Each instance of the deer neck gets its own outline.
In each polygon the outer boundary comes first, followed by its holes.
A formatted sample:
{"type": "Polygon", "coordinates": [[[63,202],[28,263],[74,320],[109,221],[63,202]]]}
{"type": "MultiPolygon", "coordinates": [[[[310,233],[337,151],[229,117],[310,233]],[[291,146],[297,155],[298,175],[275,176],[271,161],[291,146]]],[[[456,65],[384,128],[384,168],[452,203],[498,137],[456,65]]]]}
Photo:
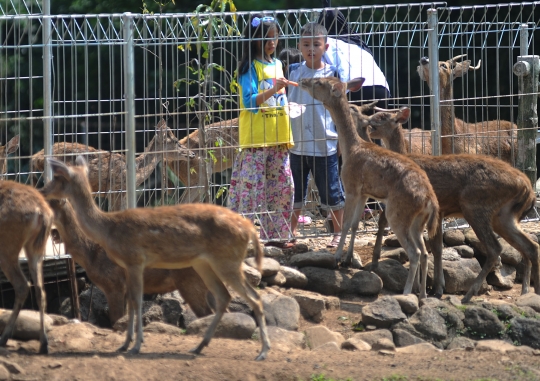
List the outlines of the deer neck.
{"type": "Polygon", "coordinates": [[[386,147],[392,151],[397,153],[404,154],[408,153],[408,143],[404,135],[403,127],[399,124],[394,128],[393,127],[392,133],[388,138],[384,138],[383,141],[386,147]]]}
{"type": "Polygon", "coordinates": [[[162,152],[156,152],[158,149],[156,140],[157,140],[155,135],[145,150],[146,151],[142,153],[135,159],[136,179],[136,186],[141,185],[150,175],[155,169],[161,158],[162,152]]]}
{"type": "Polygon", "coordinates": [[[328,109],[335,124],[338,135],[338,141],[340,146],[340,150],[343,156],[343,160],[346,160],[350,152],[354,149],[352,148],[364,145],[364,141],[359,136],[354,126],[354,124],[345,95],[340,98],[336,98],[331,102],[323,102],[324,106],[328,109]]]}
{"type": "Polygon", "coordinates": [[[108,238],[116,225],[114,221],[110,218],[113,213],[106,213],[100,210],[94,201],[91,193],[84,185],[75,184],[76,180],[72,182],[74,185],[72,194],[70,194],[69,199],[77,217],[77,220],[82,231],[93,241],[103,245],[102,240],[108,238]]]}
{"type": "Polygon", "coordinates": [[[449,86],[441,86],[440,95],[440,105],[441,127],[441,135],[451,135],[457,132],[453,130],[454,110],[452,81],[449,86]]]}
{"type": "Polygon", "coordinates": [[[65,223],[60,224],[56,224],[56,227],[59,232],[65,246],[66,252],[70,253],[75,261],[81,265],[85,269],[93,262],[91,256],[94,252],[93,248],[94,244],[91,240],[88,239],[80,227],[74,214],[73,210],[68,210],[64,209],[62,212],[64,215],[64,219],[65,223]]]}

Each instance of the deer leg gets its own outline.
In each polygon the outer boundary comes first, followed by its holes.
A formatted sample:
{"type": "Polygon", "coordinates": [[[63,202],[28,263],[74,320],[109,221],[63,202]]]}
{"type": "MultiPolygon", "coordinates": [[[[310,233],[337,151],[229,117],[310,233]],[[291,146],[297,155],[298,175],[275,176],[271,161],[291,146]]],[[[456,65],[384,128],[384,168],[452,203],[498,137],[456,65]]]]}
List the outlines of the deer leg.
{"type": "MultiPolygon", "coordinates": [[[[357,207],[353,216],[353,221],[351,227],[351,238],[349,244],[348,250],[344,262],[343,260],[343,265],[348,266],[351,264],[352,259],[354,251],[354,244],[356,236],[357,231],[359,226],[361,213],[364,209],[367,198],[362,202],[361,200],[357,205],[357,207]]],[[[357,259],[360,261],[360,266],[362,266],[360,258],[357,259]]]]}
{"type": "MultiPolygon", "coordinates": [[[[410,264],[408,276],[404,290],[404,295],[410,294],[412,292],[415,278],[416,278],[418,263],[420,255],[420,251],[412,237],[412,226],[401,226],[404,224],[397,224],[392,222],[393,219],[391,219],[392,215],[389,215],[390,220],[390,224],[393,228],[394,232],[402,246],[406,251],[408,255],[410,264]]],[[[387,206],[387,211],[391,210],[387,206]]]]}
{"type": "Polygon", "coordinates": [[[196,271],[191,268],[187,268],[183,269],[175,270],[176,275],[174,279],[175,285],[182,297],[189,305],[197,317],[204,317],[213,313],[206,300],[208,289],[196,271]]]}
{"type": "Polygon", "coordinates": [[[117,351],[122,352],[127,351],[128,348],[133,338],[133,327],[134,315],[135,311],[133,307],[133,302],[131,298],[131,293],[128,287],[126,294],[127,304],[128,316],[128,320],[126,332],[126,339],[124,343],[117,351]]]}
{"type": "Polygon", "coordinates": [[[260,330],[260,335],[262,343],[262,347],[261,351],[255,360],[260,361],[266,359],[270,346],[270,342],[268,337],[262,301],[259,295],[245,279],[242,273],[236,272],[237,273],[221,274],[223,279],[227,279],[227,283],[231,287],[243,298],[247,301],[252,308],[258,325],[260,330]]]}
{"type": "Polygon", "coordinates": [[[27,258],[28,258],[29,271],[33,281],[40,315],[40,345],[39,354],[48,354],[48,340],[45,329],[44,320],[44,316],[46,308],[46,296],[43,287],[43,283],[42,258],[41,253],[35,256],[30,250],[30,245],[25,246],[27,258]]]}
{"type": "Polygon", "coordinates": [[[477,294],[487,276],[497,264],[500,259],[499,259],[502,248],[495,235],[492,229],[491,222],[488,217],[482,217],[477,214],[473,216],[464,216],[477,236],[480,241],[485,245],[487,258],[478,276],[477,276],[469,290],[462,299],[462,303],[467,303],[471,300],[472,296],[477,294]]]}
{"type": "Polygon", "coordinates": [[[203,339],[198,346],[189,351],[199,355],[203,348],[207,346],[212,338],[219,323],[231,299],[231,297],[227,289],[209,264],[205,262],[200,262],[193,266],[215,298],[216,304],[216,310],[214,318],[207,330],[203,339]]]}
{"type": "Polygon", "coordinates": [[[442,223],[443,216],[441,214],[439,221],[438,227],[435,236],[431,238],[431,249],[433,254],[434,260],[434,270],[433,289],[435,297],[440,298],[442,297],[444,290],[445,283],[443,270],[442,255],[443,240],[442,223]]]}
{"type": "Polygon", "coordinates": [[[380,258],[383,238],[385,228],[389,225],[386,218],[386,213],[384,209],[380,215],[379,214],[378,228],[375,245],[374,246],[371,270],[373,271],[377,269],[380,258]]]}
{"type": "Polygon", "coordinates": [[[428,255],[422,235],[422,231],[420,231],[418,235],[414,235],[411,237],[415,240],[416,245],[420,250],[420,266],[419,266],[416,278],[416,282],[419,287],[419,298],[423,299],[427,298],[427,292],[426,294],[427,284],[428,258],[428,255]]]}
{"type": "Polygon", "coordinates": [[[347,194],[346,192],[344,210],[343,223],[340,241],[337,248],[335,255],[336,265],[341,261],[343,251],[343,247],[345,243],[347,235],[352,225],[355,220],[355,215],[360,216],[360,210],[365,204],[367,197],[358,197],[353,194],[347,194]]]}
{"type": "Polygon", "coordinates": [[[540,277],[538,245],[529,238],[520,228],[514,216],[510,217],[502,213],[494,220],[494,230],[512,246],[521,253],[525,261],[525,270],[522,282],[522,294],[529,292],[529,287],[531,275],[531,266],[532,268],[532,275],[535,291],[536,294],[540,294],[540,277]]]}
{"type": "Polygon", "coordinates": [[[143,277],[144,265],[139,265],[137,266],[133,266],[127,269],[126,273],[127,277],[127,290],[131,293],[132,309],[134,312],[136,319],[136,339],[135,344],[129,352],[131,354],[138,354],[143,341],[142,318],[143,281],[143,277]]]}
{"type": "Polygon", "coordinates": [[[2,262],[1,269],[14,288],[15,298],[14,307],[2,334],[0,338],[0,346],[5,346],[7,342],[12,336],[15,326],[16,320],[22,307],[24,302],[26,299],[30,288],[26,279],[22,271],[19,266],[18,257],[19,249],[14,261],[4,260],[9,258],[2,254],[0,257],[4,259],[2,262]]]}

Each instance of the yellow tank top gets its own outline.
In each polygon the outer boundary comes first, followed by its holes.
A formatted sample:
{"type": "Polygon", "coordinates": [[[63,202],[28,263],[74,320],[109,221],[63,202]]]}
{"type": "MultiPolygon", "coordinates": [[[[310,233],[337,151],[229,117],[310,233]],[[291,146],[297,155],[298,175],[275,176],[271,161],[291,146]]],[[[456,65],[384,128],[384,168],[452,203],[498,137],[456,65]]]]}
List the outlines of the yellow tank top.
{"type": "MultiPolygon", "coordinates": [[[[245,106],[241,95],[240,102],[241,111],[239,117],[239,143],[241,148],[267,147],[281,145],[285,145],[289,148],[293,146],[292,131],[290,125],[289,117],[284,108],[288,104],[285,87],[264,102],[256,109],[249,110],[249,105],[245,106]]],[[[252,63],[256,73],[256,78],[252,79],[257,82],[258,94],[273,87],[275,83],[275,78],[280,78],[284,77],[281,61],[277,60],[270,64],[266,64],[255,59],[252,63]]],[[[242,87],[240,84],[240,94],[242,94],[242,87]]]]}

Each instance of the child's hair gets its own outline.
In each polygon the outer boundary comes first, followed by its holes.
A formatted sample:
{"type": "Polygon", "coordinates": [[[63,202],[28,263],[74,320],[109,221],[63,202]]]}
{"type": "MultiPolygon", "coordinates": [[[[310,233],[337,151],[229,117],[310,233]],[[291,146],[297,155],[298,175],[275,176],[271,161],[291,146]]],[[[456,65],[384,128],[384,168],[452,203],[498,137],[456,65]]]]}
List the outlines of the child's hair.
{"type": "Polygon", "coordinates": [[[274,28],[278,29],[274,18],[270,16],[264,16],[261,14],[254,14],[250,17],[248,25],[245,28],[243,34],[244,40],[242,44],[242,56],[238,66],[238,74],[240,75],[245,74],[248,70],[251,62],[255,56],[262,53],[265,59],[271,60],[271,57],[267,57],[263,47],[264,45],[264,39],[270,29],[274,28]]]}
{"type": "Polygon", "coordinates": [[[296,63],[299,63],[303,61],[303,57],[301,52],[299,49],[295,48],[283,48],[279,54],[278,58],[283,64],[285,66],[296,63]]]}
{"type": "Polygon", "coordinates": [[[301,29],[300,33],[300,37],[317,37],[321,36],[324,37],[326,43],[326,41],[328,33],[326,27],[316,22],[311,22],[309,23],[304,25],[301,29]]]}

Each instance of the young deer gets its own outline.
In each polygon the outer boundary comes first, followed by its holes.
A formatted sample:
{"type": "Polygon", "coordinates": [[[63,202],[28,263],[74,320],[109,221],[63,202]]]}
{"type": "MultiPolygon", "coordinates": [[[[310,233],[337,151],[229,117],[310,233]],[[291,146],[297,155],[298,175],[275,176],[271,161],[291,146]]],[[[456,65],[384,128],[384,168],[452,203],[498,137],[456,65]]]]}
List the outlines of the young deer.
{"type": "MultiPolygon", "coordinates": [[[[52,156],[72,165],[78,155],[85,155],[88,162],[90,183],[93,192],[118,192],[126,189],[127,166],[125,155],[100,150],[79,143],[57,142],[52,146],[52,156]]],[[[149,143],[144,152],[137,156],[135,160],[135,166],[136,174],[135,185],[139,186],[149,177],[163,156],[171,160],[187,160],[194,157],[194,153],[178,143],[178,138],[171,139],[170,135],[171,131],[162,118],[156,127],[156,134],[149,143]]],[[[114,193],[108,193],[109,209],[113,211],[125,209],[127,200],[123,192],[119,196],[114,193]]],[[[45,164],[44,149],[31,156],[31,168],[36,171],[43,171],[45,164]]]]}
{"type": "MultiPolygon", "coordinates": [[[[532,262],[532,274],[536,293],[540,295],[540,276],[538,246],[519,228],[519,222],[535,204],[535,195],[529,179],[520,171],[503,161],[484,155],[454,154],[434,156],[412,154],[407,156],[422,168],[427,175],[439,202],[440,213],[439,224],[431,246],[434,257],[434,290],[437,296],[441,296],[444,288],[444,279],[442,267],[442,221],[444,217],[464,217],[486,248],[487,259],[480,273],[462,301],[467,302],[477,293],[487,275],[498,263],[502,248],[496,237],[494,231],[502,237],[528,260],[522,286],[522,293],[527,294],[532,262]]],[[[361,128],[368,123],[371,127],[370,137],[381,139],[390,150],[400,153],[406,153],[402,124],[409,119],[410,111],[407,107],[393,112],[384,111],[375,113],[371,116],[360,116],[355,120],[361,128]]],[[[387,224],[384,213],[380,216],[378,233],[373,257],[374,265],[379,260],[383,232],[387,224]]]]}
{"type": "Polygon", "coordinates": [[[16,135],[5,145],[0,147],[0,180],[4,179],[7,172],[7,155],[14,153],[18,149],[19,145],[20,136],[16,135]]]}
{"type": "MultiPolygon", "coordinates": [[[[513,150],[515,150],[517,126],[509,121],[501,120],[494,120],[476,123],[467,123],[455,116],[453,101],[453,79],[466,75],[468,71],[480,69],[481,61],[474,68],[469,60],[459,62],[457,61],[467,55],[459,55],[447,61],[439,61],[439,70],[441,113],[441,154],[462,153],[484,154],[498,157],[507,162],[511,163],[513,150]]],[[[429,58],[423,57],[420,61],[417,71],[421,79],[427,82],[431,86],[429,75],[429,58]]]]}
{"type": "Polygon", "coordinates": [[[53,213],[46,201],[38,191],[31,187],[11,181],[0,181],[0,267],[7,278],[12,285],[15,293],[15,300],[13,310],[0,339],[0,346],[5,346],[8,340],[12,336],[17,318],[30,289],[26,278],[19,265],[19,254],[23,248],[25,249],[29,270],[34,284],[40,316],[40,344],[39,353],[48,353],[48,341],[44,324],[44,315],[46,308],[46,298],[43,283],[42,263],[47,241],[53,220],[53,213]]]}
{"type": "Polygon", "coordinates": [[[358,136],[349,108],[346,95],[347,89],[358,89],[363,82],[362,78],[352,80],[347,83],[342,82],[337,77],[302,79],[298,85],[310,93],[314,98],[322,102],[329,111],[336,126],[343,159],[341,175],[345,191],[345,202],[342,235],[335,256],[338,263],[341,259],[342,252],[348,231],[353,230],[345,263],[351,260],[354,248],[354,241],[360,218],[368,197],[380,200],[386,204],[387,217],[398,239],[409,255],[410,267],[407,281],[404,290],[405,294],[411,293],[420,257],[422,276],[420,298],[426,297],[427,262],[427,253],[422,235],[426,223],[431,236],[436,233],[438,213],[438,205],[436,197],[425,173],[411,160],[402,155],[391,152],[375,144],[364,141],[358,136]]]}
{"type": "MultiPolygon", "coordinates": [[[[50,199],[49,204],[54,213],[54,224],[67,251],[79,265],[84,268],[88,277],[105,295],[109,309],[109,318],[112,325],[125,314],[126,284],[126,277],[125,270],[110,259],[103,248],[85,235],[78,223],[75,212],[69,202],[65,199],[59,200],[50,199]]],[[[143,273],[143,294],[161,294],[178,290],[194,312],[199,317],[206,316],[213,313],[206,302],[206,295],[207,289],[201,278],[192,268],[188,268],[175,270],[146,268],[143,273]]]]}
{"type": "Polygon", "coordinates": [[[110,259],[125,269],[129,317],[125,344],[118,350],[126,351],[132,339],[135,314],[137,319],[137,330],[136,341],[130,352],[138,354],[143,339],[142,318],[143,273],[145,268],[181,269],[191,266],[201,277],[216,300],[216,314],[201,343],[191,351],[198,354],[210,341],[231,299],[224,282],[231,287],[251,305],[260,329],[262,348],[257,360],[265,359],[270,346],[267,334],[261,298],[244,278],[242,266],[250,239],[254,242],[257,264],[261,266],[263,254],[255,228],[251,222],[226,208],[208,204],[188,204],[150,208],[137,208],[108,213],[101,211],[93,201],[84,158],[78,156],[76,166],[72,167],[54,159],[48,159],[54,174],[53,180],[46,184],[41,192],[48,198],[68,198],[75,211],[80,227],[88,237],[103,247],[110,259]]]}

